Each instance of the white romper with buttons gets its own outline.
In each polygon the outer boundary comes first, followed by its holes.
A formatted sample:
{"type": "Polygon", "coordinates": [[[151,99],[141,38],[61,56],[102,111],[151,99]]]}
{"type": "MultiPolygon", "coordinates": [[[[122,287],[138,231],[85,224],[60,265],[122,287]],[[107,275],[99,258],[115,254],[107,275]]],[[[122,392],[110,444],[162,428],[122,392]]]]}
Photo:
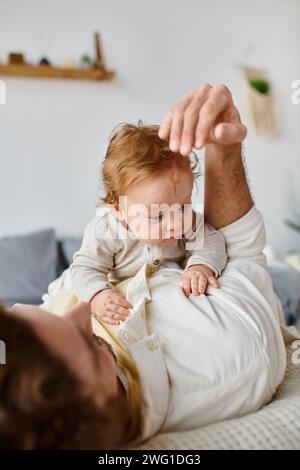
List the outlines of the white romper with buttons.
{"type": "Polygon", "coordinates": [[[73,288],[78,299],[82,301],[89,302],[96,293],[108,288],[112,288],[114,284],[135,275],[147,261],[151,264],[153,273],[161,267],[186,268],[196,264],[204,264],[212,269],[217,277],[221,275],[227,261],[224,236],[220,232],[204,222],[203,214],[194,212],[196,222],[194,231],[187,232],[188,240],[182,238],[170,245],[156,245],[148,244],[136,238],[131,230],[127,230],[117,218],[114,213],[112,206],[102,204],[97,210],[96,215],[88,224],[84,232],[81,248],[73,255],[73,262],[70,267],[73,288]],[[192,250],[185,249],[187,241],[194,245],[192,250]],[[204,241],[202,236],[198,235],[204,233],[204,241]]]}

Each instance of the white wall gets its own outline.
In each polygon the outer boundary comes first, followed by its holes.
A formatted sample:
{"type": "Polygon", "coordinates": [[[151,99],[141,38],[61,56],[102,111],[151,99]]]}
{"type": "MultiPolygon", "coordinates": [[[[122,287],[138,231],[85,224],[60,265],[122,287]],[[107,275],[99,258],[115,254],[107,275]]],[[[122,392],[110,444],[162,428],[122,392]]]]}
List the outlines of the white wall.
{"type": "Polygon", "coordinates": [[[283,219],[288,216],[300,216],[300,125],[300,107],[291,103],[291,81],[300,78],[300,2],[296,0],[254,0],[250,1],[230,0],[154,0],[150,2],[135,0],[53,0],[48,2],[35,0],[0,0],[0,60],[5,62],[8,50],[23,50],[28,60],[36,60],[44,53],[57,63],[77,58],[83,53],[93,51],[92,32],[98,29],[102,35],[107,67],[117,70],[116,78],[110,83],[102,83],[11,78],[4,78],[7,88],[7,105],[0,105],[0,235],[23,232],[54,225],[59,235],[80,234],[89,218],[93,216],[97,193],[99,165],[106,148],[109,133],[116,124],[122,121],[136,121],[138,117],[148,122],[159,123],[167,109],[181,97],[203,82],[225,83],[231,88],[236,101],[240,105],[241,95],[239,73],[235,66],[240,61],[269,68],[283,123],[283,133],[275,139],[258,138],[250,132],[246,144],[246,154],[254,197],[266,220],[269,241],[280,253],[300,245],[300,238],[284,226],[283,219]]]}

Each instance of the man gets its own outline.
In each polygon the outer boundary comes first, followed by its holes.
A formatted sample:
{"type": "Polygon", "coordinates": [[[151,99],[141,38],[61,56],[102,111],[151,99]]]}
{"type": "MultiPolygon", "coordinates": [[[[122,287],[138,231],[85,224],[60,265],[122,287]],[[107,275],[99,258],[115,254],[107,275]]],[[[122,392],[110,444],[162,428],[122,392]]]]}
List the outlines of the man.
{"type": "Polygon", "coordinates": [[[17,305],[0,316],[1,339],[7,343],[7,364],[0,369],[0,414],[6,418],[0,422],[0,433],[5,447],[28,448],[111,448],[147,439],[156,432],[187,429],[254,411],[270,400],[285,372],[285,348],[280,329],[281,310],[266,269],[264,255],[265,233],[261,215],[253,204],[245,176],[241,155],[241,143],[247,134],[226,86],[203,85],[191,93],[170,110],[160,128],[159,137],[169,139],[171,150],[187,154],[194,148],[205,147],[206,160],[205,177],[205,216],[208,223],[221,230],[226,240],[229,262],[220,280],[221,289],[209,288],[207,296],[185,298],[178,286],[177,278],[159,270],[146,285],[142,270],[134,283],[117,286],[122,291],[125,287],[136,303],[135,314],[123,324],[117,334],[93,323],[94,332],[108,341],[97,340],[91,329],[91,312],[88,304],[82,303],[70,310],[63,308],[64,316],[52,305],[53,314],[34,307],[17,305]],[[149,294],[155,294],[145,308],[149,294]]]}

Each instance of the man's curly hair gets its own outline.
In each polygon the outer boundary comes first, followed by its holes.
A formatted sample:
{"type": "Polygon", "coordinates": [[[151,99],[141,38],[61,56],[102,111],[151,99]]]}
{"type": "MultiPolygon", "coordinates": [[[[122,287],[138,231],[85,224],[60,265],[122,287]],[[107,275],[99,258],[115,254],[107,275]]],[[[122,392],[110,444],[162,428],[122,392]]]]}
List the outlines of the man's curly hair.
{"type": "Polygon", "coordinates": [[[63,360],[51,353],[35,333],[27,321],[14,315],[0,306],[0,338],[6,346],[6,364],[0,364],[0,450],[21,449],[108,449],[119,448],[121,441],[119,421],[124,415],[122,408],[123,402],[107,403],[105,410],[101,410],[96,405],[92,397],[88,397],[83,394],[81,382],[72,372],[63,360]]]}

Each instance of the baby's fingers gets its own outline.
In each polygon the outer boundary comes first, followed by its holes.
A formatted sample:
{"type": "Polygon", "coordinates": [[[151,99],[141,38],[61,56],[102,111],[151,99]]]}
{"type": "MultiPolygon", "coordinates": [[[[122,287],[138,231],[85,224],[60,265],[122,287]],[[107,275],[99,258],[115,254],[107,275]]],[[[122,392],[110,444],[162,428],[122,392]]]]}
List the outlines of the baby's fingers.
{"type": "Polygon", "coordinates": [[[120,321],[115,319],[111,317],[106,315],[106,316],[101,317],[100,320],[105,323],[112,325],[119,325],[120,323],[120,321]]]}
{"type": "Polygon", "coordinates": [[[196,275],[192,275],[191,280],[191,286],[192,294],[195,295],[199,295],[199,290],[200,278],[196,275]]]}
{"type": "Polygon", "coordinates": [[[218,281],[212,276],[211,275],[208,279],[208,283],[212,286],[216,288],[219,288],[220,286],[218,281]]]}
{"type": "Polygon", "coordinates": [[[207,278],[203,275],[204,276],[200,276],[198,282],[198,289],[200,294],[204,294],[207,286],[207,282],[208,282],[207,278]]]}
{"type": "Polygon", "coordinates": [[[120,323],[120,321],[119,320],[115,320],[108,317],[103,317],[102,320],[104,322],[111,325],[119,325],[120,323]]]}
{"type": "Polygon", "coordinates": [[[191,292],[190,285],[190,279],[186,277],[183,277],[181,282],[181,286],[184,292],[184,293],[187,297],[189,296],[191,292]]]}
{"type": "Polygon", "coordinates": [[[112,301],[108,306],[108,310],[109,310],[116,314],[119,314],[121,320],[125,320],[130,314],[129,308],[123,306],[119,304],[119,300],[115,301],[112,301]]]}
{"type": "Polygon", "coordinates": [[[122,294],[118,294],[114,300],[112,301],[115,303],[120,305],[125,308],[130,309],[134,308],[133,307],[133,305],[129,302],[127,300],[122,294]]]}

